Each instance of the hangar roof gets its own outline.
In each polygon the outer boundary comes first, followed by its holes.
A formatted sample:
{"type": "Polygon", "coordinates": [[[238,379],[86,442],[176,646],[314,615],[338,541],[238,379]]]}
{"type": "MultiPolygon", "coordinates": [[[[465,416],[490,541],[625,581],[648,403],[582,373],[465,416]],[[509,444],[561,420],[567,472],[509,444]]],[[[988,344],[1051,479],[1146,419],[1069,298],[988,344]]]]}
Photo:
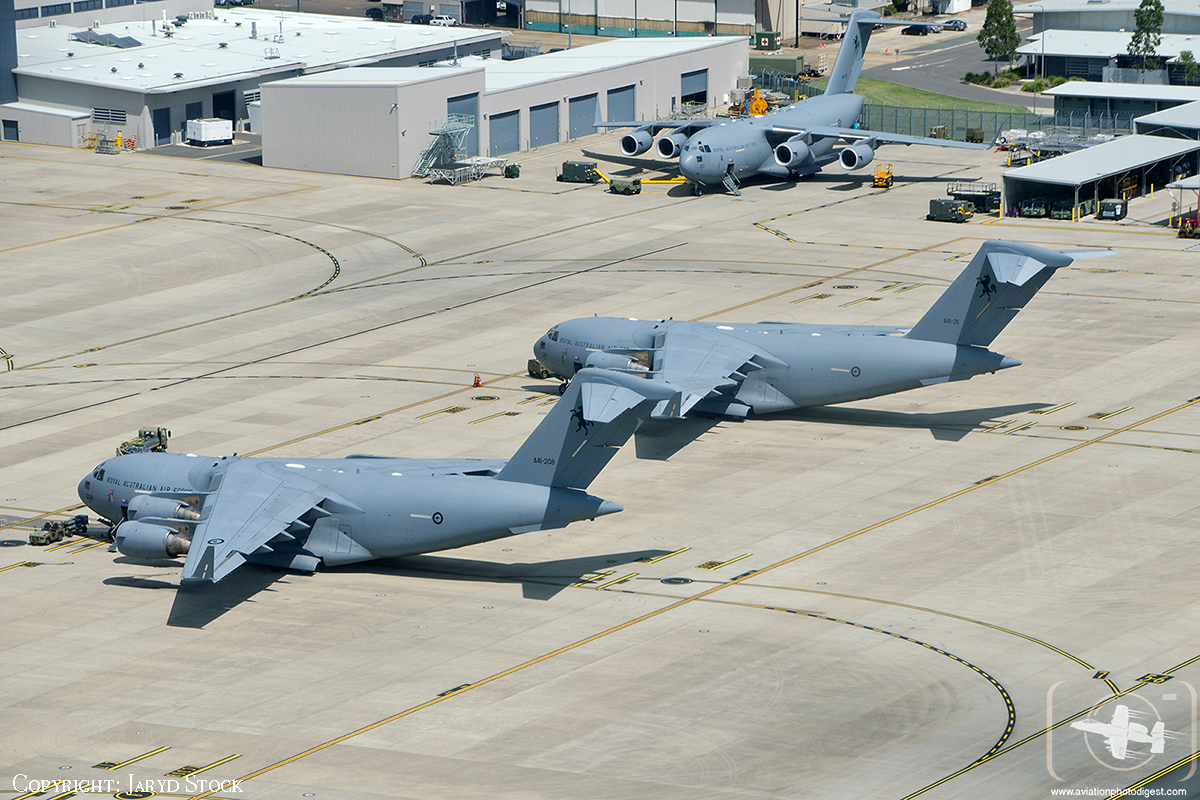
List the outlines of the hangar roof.
{"type": "MultiPolygon", "coordinates": [[[[1140,5],[1140,0],[1048,0],[1044,2],[1040,2],[1014,7],[1014,13],[1050,13],[1073,12],[1135,11],[1140,5]]],[[[1165,14],[1200,15],[1200,7],[1192,3],[1179,2],[1175,0],[1167,0],[1163,3],[1165,14]]]]}
{"type": "Polygon", "coordinates": [[[1177,127],[1194,130],[1200,128],[1200,100],[1137,117],[1134,121],[1140,125],[1156,125],[1177,127]]]}
{"type": "Polygon", "coordinates": [[[449,73],[483,70],[485,75],[485,91],[491,93],[647,61],[676,54],[699,51],[745,40],[740,36],[673,39],[618,39],[511,61],[470,56],[461,58],[457,65],[447,62],[440,62],[430,67],[413,67],[345,69],[330,73],[311,74],[289,80],[288,85],[335,86],[375,84],[403,85],[445,77],[449,73]]]}
{"type": "Polygon", "coordinates": [[[1027,166],[1010,170],[1003,174],[1006,181],[1011,179],[1071,186],[1079,186],[1106,176],[1120,173],[1200,149],[1200,141],[1144,135],[1129,135],[1108,142],[1027,166]]]}
{"type": "Polygon", "coordinates": [[[142,93],[162,93],[289,71],[313,71],[365,64],[447,46],[456,41],[461,49],[502,34],[495,31],[376,22],[366,18],[336,17],[243,7],[216,11],[214,19],[193,19],[174,29],[170,38],[164,35],[162,20],[131,21],[103,24],[93,31],[136,39],[142,45],[120,49],[73,39],[72,35],[86,34],[88,29],[66,25],[23,28],[17,31],[18,74],[142,93]]]}
{"type": "Polygon", "coordinates": [[[1165,85],[1110,83],[1079,81],[1071,81],[1049,89],[1043,93],[1055,97],[1081,97],[1103,99],[1124,99],[1174,101],[1182,103],[1200,100],[1200,87],[1165,85]]]}
{"type": "MultiPolygon", "coordinates": [[[[1026,55],[1066,56],[1108,58],[1127,54],[1132,34],[1130,32],[1052,29],[1035,35],[1028,41],[1017,48],[1016,53],[1026,55]],[[1042,37],[1046,40],[1043,46],[1042,37]]],[[[1164,33],[1161,37],[1161,42],[1156,48],[1157,55],[1171,59],[1188,50],[1195,51],[1200,49],[1200,36],[1164,33]]]]}

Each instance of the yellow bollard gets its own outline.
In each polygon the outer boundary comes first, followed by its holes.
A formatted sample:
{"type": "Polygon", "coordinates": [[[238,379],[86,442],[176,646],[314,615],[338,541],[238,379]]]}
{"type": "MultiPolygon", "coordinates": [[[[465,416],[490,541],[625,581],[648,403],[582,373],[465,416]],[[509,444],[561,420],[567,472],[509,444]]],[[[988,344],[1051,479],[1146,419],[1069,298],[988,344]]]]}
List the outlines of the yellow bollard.
{"type": "Polygon", "coordinates": [[[122,145],[122,134],[119,130],[116,135],[115,142],[116,149],[120,149],[122,145]]]}

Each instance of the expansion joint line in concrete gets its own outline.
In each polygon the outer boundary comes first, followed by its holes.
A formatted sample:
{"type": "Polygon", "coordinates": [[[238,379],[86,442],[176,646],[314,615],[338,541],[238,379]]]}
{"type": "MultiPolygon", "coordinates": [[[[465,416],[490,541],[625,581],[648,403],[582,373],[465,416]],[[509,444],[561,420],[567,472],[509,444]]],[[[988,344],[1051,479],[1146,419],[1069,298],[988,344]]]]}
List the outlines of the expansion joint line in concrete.
{"type": "MultiPolygon", "coordinates": [[[[1143,425],[1200,403],[1200,396],[1179,405],[1009,471],[984,483],[975,484],[759,569],[749,571],[728,581],[674,602],[486,677],[476,682],[462,685],[431,699],[245,775],[240,780],[251,779],[445,701],[462,693],[491,683],[603,638],[707,597],[731,586],[735,586],[750,578],[792,563],[808,556],[985,487],[991,487],[1003,480],[1143,425]]],[[[905,800],[916,796],[1006,752],[1041,734],[1041,732],[979,759],[963,769],[909,796],[905,800]]],[[[1198,656],[1169,670],[1166,674],[1200,660],[1198,656]]],[[[213,792],[193,796],[190,800],[200,800],[213,792]]],[[[1118,697],[1144,685],[1140,684],[1114,697],[1118,697]]],[[[1094,710],[1088,709],[1064,722],[1094,710]]],[[[1098,707],[1114,698],[1109,698],[1094,706],[1098,707]]]]}
{"type": "Polygon", "coordinates": [[[874,269],[897,260],[921,253],[949,246],[956,242],[963,241],[965,237],[958,237],[948,241],[917,249],[907,250],[896,255],[864,266],[843,271],[820,281],[809,283],[778,292],[692,319],[693,322],[707,319],[784,295],[812,287],[826,281],[838,280],[854,274],[874,269]]]}

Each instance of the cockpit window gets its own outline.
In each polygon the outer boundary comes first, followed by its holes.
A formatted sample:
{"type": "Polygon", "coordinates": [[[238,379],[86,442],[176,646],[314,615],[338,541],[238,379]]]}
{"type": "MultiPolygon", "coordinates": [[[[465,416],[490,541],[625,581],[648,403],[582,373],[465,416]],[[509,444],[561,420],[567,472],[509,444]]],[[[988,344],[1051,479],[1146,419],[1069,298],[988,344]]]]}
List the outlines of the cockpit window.
{"type": "Polygon", "coordinates": [[[558,334],[556,329],[550,329],[546,335],[547,340],[558,342],[558,334]]]}
{"type": "Polygon", "coordinates": [[[102,466],[94,471],[93,476],[97,481],[103,481],[105,474],[105,470],[102,466]]]}
{"type": "Polygon", "coordinates": [[[711,148],[707,145],[700,145],[700,149],[702,152],[709,153],[711,152],[711,148]]]}

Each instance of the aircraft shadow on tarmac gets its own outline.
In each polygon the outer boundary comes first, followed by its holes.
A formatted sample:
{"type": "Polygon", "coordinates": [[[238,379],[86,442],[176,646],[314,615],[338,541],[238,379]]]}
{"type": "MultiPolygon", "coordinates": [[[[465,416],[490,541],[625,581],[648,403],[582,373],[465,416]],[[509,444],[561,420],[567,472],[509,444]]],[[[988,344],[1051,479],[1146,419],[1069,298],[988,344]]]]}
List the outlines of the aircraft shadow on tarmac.
{"type": "Polygon", "coordinates": [[[936,440],[959,441],[969,433],[980,428],[983,422],[1014,414],[1024,413],[1051,406],[1047,403],[1028,403],[1024,404],[936,413],[917,413],[895,412],[833,406],[823,406],[765,415],[761,419],[784,419],[807,422],[819,422],[870,427],[927,428],[936,440]]]}
{"type": "Polygon", "coordinates": [[[678,164],[652,158],[633,157],[582,150],[582,154],[588,158],[652,172],[666,173],[678,171],[678,164]]]}
{"type": "Polygon", "coordinates": [[[655,549],[540,562],[516,563],[501,563],[435,555],[420,555],[374,561],[334,568],[326,572],[355,572],[385,575],[430,576],[446,580],[504,583],[521,583],[525,599],[548,600],[570,585],[578,582],[586,575],[645,559],[666,555],[669,551],[655,549]]]}
{"type": "MultiPolygon", "coordinates": [[[[542,562],[518,563],[501,563],[443,556],[423,555],[380,560],[321,570],[330,573],[433,577],[438,579],[500,583],[521,583],[525,599],[548,600],[571,584],[578,582],[586,575],[640,560],[665,555],[670,551],[655,549],[542,562]]],[[[296,577],[296,573],[252,565],[247,565],[215,584],[193,587],[145,576],[117,576],[103,580],[104,585],[140,589],[177,589],[166,624],[171,627],[201,629],[242,603],[249,602],[260,592],[273,591],[272,584],[296,577]]],[[[119,558],[115,562],[141,567],[180,567],[178,562],[162,560],[153,561],[119,558]]],[[[312,577],[320,581],[320,574],[312,577]]]]}

